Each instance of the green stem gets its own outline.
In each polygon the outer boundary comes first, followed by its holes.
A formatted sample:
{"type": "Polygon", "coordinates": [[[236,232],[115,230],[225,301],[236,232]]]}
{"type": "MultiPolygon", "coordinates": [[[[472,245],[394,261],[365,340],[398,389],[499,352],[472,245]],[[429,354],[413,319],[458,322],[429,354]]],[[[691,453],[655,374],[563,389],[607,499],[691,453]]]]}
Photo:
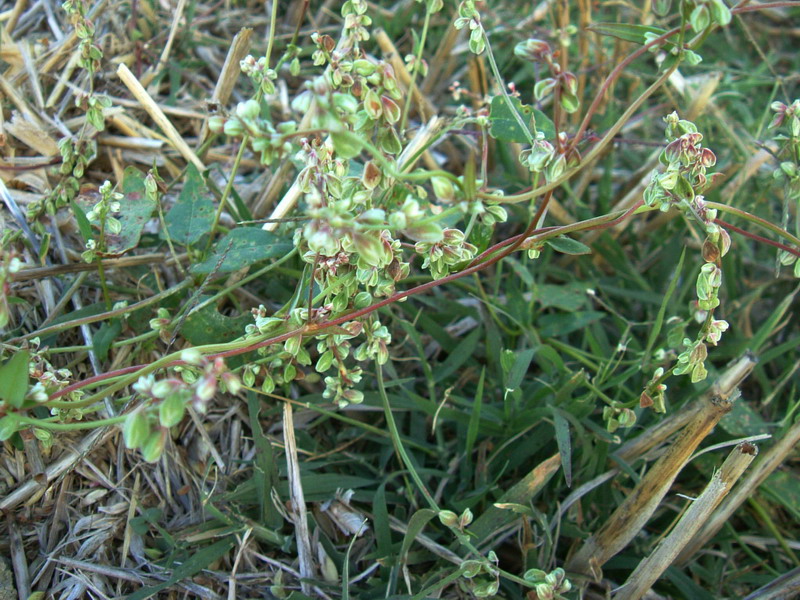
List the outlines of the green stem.
{"type": "Polygon", "coordinates": [[[478,192],[479,197],[505,203],[516,203],[526,201],[542,195],[557,188],[581,171],[597,157],[614,138],[648,97],[663,85],[679,65],[680,61],[676,61],[674,65],[666,71],[637,98],[631,103],[622,115],[585,157],[581,160],[581,164],[567,171],[559,178],[543,186],[521,194],[502,197],[495,194],[478,192]]]}
{"type": "MultiPolygon", "coordinates": [[[[107,281],[105,275],[105,271],[103,266],[101,257],[98,255],[95,259],[97,263],[98,273],[100,279],[101,287],[105,305],[107,310],[111,310],[112,306],[107,281]]],[[[98,250],[100,252],[105,252],[107,247],[105,236],[105,229],[107,212],[103,212],[100,221],[100,229],[99,236],[100,244],[98,250]]]]}
{"type": "Polygon", "coordinates": [[[462,575],[466,569],[462,567],[415,595],[411,600],[424,600],[430,597],[435,592],[458,580],[462,575]]]}
{"type": "Polygon", "coordinates": [[[405,103],[399,129],[402,133],[405,129],[409,112],[416,88],[416,78],[418,73],[422,55],[424,48],[430,21],[431,13],[426,5],[425,15],[422,32],[418,46],[414,64],[412,69],[408,92],[408,98],[405,103]]]}
{"type": "Polygon", "coordinates": [[[377,376],[378,388],[382,402],[385,416],[395,450],[411,476],[420,491],[425,498],[431,508],[438,513],[441,510],[435,500],[428,491],[425,485],[421,479],[403,446],[400,434],[395,421],[386,391],[383,377],[382,366],[377,365],[377,376]]]}
{"type": "Polygon", "coordinates": [[[776,225],[766,220],[738,208],[715,202],[706,202],[705,205],[709,208],[716,209],[723,212],[734,214],[752,223],[760,226],[774,233],[778,236],[783,238],[800,248],[800,239],[776,225]]]}
{"type": "Polygon", "coordinates": [[[12,343],[36,337],[42,337],[54,333],[91,323],[118,317],[156,303],[184,288],[191,284],[192,280],[185,280],[175,286],[139,302],[125,307],[98,314],[77,319],[43,328],[8,341],[12,343]]]}
{"type": "Polygon", "coordinates": [[[276,29],[277,15],[279,2],[272,2],[272,11],[270,17],[270,25],[268,43],[267,49],[265,55],[267,69],[269,68],[272,50],[274,43],[276,29]]]}
{"type": "Polygon", "coordinates": [[[209,252],[214,238],[213,233],[217,227],[223,210],[233,187],[233,183],[249,139],[249,135],[244,134],[236,156],[229,176],[221,198],[220,199],[213,221],[209,229],[209,234],[205,249],[206,254],[209,252]]]}
{"type": "Polygon", "coordinates": [[[534,129],[533,135],[521,116],[515,108],[508,93],[493,54],[488,36],[481,23],[481,29],[484,38],[487,54],[492,72],[500,88],[502,94],[507,106],[514,116],[522,131],[528,139],[529,144],[533,145],[537,131],[534,122],[532,125],[534,129]]]}
{"type": "Polygon", "coordinates": [[[56,431],[73,431],[87,429],[92,429],[119,424],[125,421],[127,415],[122,415],[105,419],[89,421],[82,421],[74,423],[66,423],[54,422],[23,416],[25,415],[16,415],[19,422],[26,425],[56,431]]]}

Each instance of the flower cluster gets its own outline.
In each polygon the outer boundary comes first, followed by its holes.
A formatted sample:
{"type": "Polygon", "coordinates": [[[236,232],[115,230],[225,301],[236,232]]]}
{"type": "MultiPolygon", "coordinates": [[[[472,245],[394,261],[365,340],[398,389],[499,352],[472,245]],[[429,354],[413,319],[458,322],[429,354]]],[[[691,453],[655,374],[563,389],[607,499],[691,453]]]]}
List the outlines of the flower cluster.
{"type": "Polygon", "coordinates": [[[681,9],[691,26],[694,32],[699,33],[703,31],[713,23],[723,27],[729,24],[732,18],[732,13],[723,0],[687,0],[681,3],[681,9]]]}
{"type": "MultiPolygon", "coordinates": [[[[248,139],[253,151],[260,152],[264,165],[284,157],[301,166],[295,184],[300,193],[303,224],[294,231],[293,242],[306,266],[315,295],[310,306],[270,315],[263,306],[254,311],[254,322],[246,327],[246,337],[273,335],[280,329],[299,331],[316,321],[334,319],[396,293],[397,284],[410,274],[410,262],[403,248],[413,243],[417,253],[423,255],[422,267],[439,279],[473,258],[478,249],[456,225],[458,219],[470,216],[468,231],[488,235],[495,223],[507,220],[505,208],[467,197],[462,180],[449,175],[433,176],[429,185],[414,183],[416,173],[403,180],[409,169],[400,132],[404,95],[392,64],[372,57],[361,48],[371,23],[365,0],[350,0],[341,7],[344,25],[340,41],[324,33],[312,33],[313,63],[323,73],[309,79],[289,105],[297,121],[309,122],[310,132],[299,132],[294,121],[281,124],[271,119],[269,96],[274,93],[280,62],[291,61],[290,72],[298,72],[297,52],[290,49],[272,70],[266,59],[245,58],[240,66],[256,87],[255,98],[239,104],[231,115],[211,117],[210,130],[248,139]]],[[[383,365],[388,360],[391,337],[387,329],[374,314],[364,321],[351,321],[331,331],[314,335],[318,357],[312,359],[300,334],[283,344],[259,348],[260,358],[242,369],[244,384],[259,385],[267,394],[296,380],[320,376],[325,384],[324,396],[340,406],[361,402],[364,395],[355,388],[364,374],[356,362],[371,360],[383,365]],[[315,373],[306,368],[313,364],[315,373]]],[[[150,323],[164,337],[168,336],[169,315],[165,313],[150,323]]],[[[460,11],[479,24],[473,3],[467,2],[460,11]]],[[[441,0],[426,1],[428,15],[442,10],[441,0]]],[[[478,27],[475,40],[483,35],[478,27]]]]}
{"type": "Polygon", "coordinates": [[[604,407],[603,414],[603,419],[606,424],[606,428],[611,434],[621,427],[632,427],[636,422],[636,415],[634,411],[629,408],[620,406],[615,403],[604,407]]]}
{"type": "Polygon", "coordinates": [[[465,0],[459,4],[458,11],[458,17],[455,22],[455,28],[460,30],[466,27],[470,30],[469,45],[470,51],[479,56],[485,49],[485,40],[480,15],[475,6],[475,0],[465,0]]]}
{"type": "Polygon", "coordinates": [[[243,74],[249,77],[255,89],[266,95],[270,95],[275,93],[275,87],[274,82],[277,78],[277,74],[275,70],[268,67],[266,57],[260,57],[257,61],[252,55],[248,55],[244,59],[240,61],[240,68],[243,74]]]}
{"type": "Polygon", "coordinates": [[[10,290],[10,280],[12,275],[20,270],[22,266],[22,262],[17,255],[16,251],[3,249],[0,253],[0,331],[8,324],[10,317],[10,312],[7,298],[11,295],[10,290]]]}
{"type": "Polygon", "coordinates": [[[75,106],[85,112],[86,124],[78,138],[64,137],[58,143],[62,160],[59,172],[64,176],[44,199],[30,203],[27,212],[28,219],[32,221],[45,214],[54,215],[57,209],[65,207],[78,193],[80,185],[79,181],[88,166],[97,155],[97,144],[92,135],[86,135],[92,128],[102,132],[105,128],[104,110],[113,106],[110,99],[93,91],[93,78],[100,68],[103,52],[95,40],[96,26],[86,15],[87,9],[83,0],[67,0],[62,3],[62,8],[70,18],[78,41],[78,64],[89,76],[89,93],[75,93],[75,106]]]}
{"type": "Polygon", "coordinates": [[[99,228],[99,235],[97,241],[93,238],[86,241],[86,250],[80,255],[87,264],[93,262],[105,249],[106,245],[105,234],[118,235],[122,229],[122,223],[110,214],[119,211],[121,207],[120,202],[124,196],[119,193],[113,191],[112,185],[109,181],[105,181],[98,190],[100,198],[96,204],[87,212],[86,217],[90,223],[96,223],[99,228]]]}
{"type": "MultiPolygon", "coordinates": [[[[788,159],[781,162],[773,172],[773,177],[783,182],[785,201],[782,220],[784,229],[788,227],[790,202],[800,207],[800,160],[796,157],[800,156],[800,100],[795,100],[788,105],[778,101],[771,103],[771,109],[776,113],[769,128],[783,127],[789,135],[778,135],[777,140],[787,142],[782,153],[788,159]]],[[[794,265],[793,270],[794,276],[800,278],[800,261],[795,253],[784,250],[779,250],[777,264],[785,266],[794,265]]],[[[800,216],[796,216],[795,232],[800,231],[800,216]]],[[[800,211],[795,210],[796,215],[800,215],[800,211]]]]}
{"type": "Polygon", "coordinates": [[[668,144],[660,156],[660,160],[666,167],[663,173],[654,172],[650,183],[644,193],[644,201],[649,206],[654,206],[665,212],[674,205],[685,208],[713,182],[714,177],[706,176],[707,169],[716,163],[716,156],[710,149],[701,147],[703,136],[692,122],[680,119],[675,111],[665,118],[668,144]]]}
{"type": "Polygon", "coordinates": [[[524,580],[534,583],[535,587],[536,597],[541,600],[566,600],[564,595],[572,589],[572,583],[567,579],[565,570],[561,568],[557,568],[549,573],[538,569],[529,569],[523,576],[524,580]]]}
{"type": "Polygon", "coordinates": [[[237,394],[242,387],[238,377],[229,371],[221,358],[210,361],[194,350],[186,350],[181,355],[184,366],[176,367],[176,373],[181,376],[158,380],[152,375],[142,376],[133,386],[134,391],[145,398],[133,411],[127,414],[122,426],[123,437],[126,447],[140,450],[144,459],[149,462],[157,461],[163,453],[170,429],[182,421],[188,404],[201,414],[206,412],[208,404],[212,400],[221,384],[222,389],[232,394],[237,394]]]}
{"type": "MultiPolygon", "coordinates": [[[[713,180],[714,175],[707,175],[707,169],[716,164],[716,155],[709,149],[702,146],[703,136],[692,122],[680,119],[676,112],[665,117],[667,144],[659,159],[666,167],[663,173],[654,172],[649,185],[644,194],[644,202],[665,212],[675,205],[703,225],[706,235],[702,248],[703,263],[696,281],[696,299],[692,306],[695,318],[702,324],[696,340],[684,336],[680,345],[682,349],[671,373],[677,375],[688,374],[693,382],[700,382],[708,376],[705,362],[708,356],[708,344],[717,345],[722,335],[730,327],[726,321],[714,318],[714,311],[720,304],[719,293],[722,283],[721,259],[731,248],[730,234],[717,223],[717,210],[708,207],[702,194],[713,180]]],[[[663,368],[658,368],[640,396],[640,406],[653,406],[658,413],[665,410],[666,377],[663,368]]]]}
{"type": "Polygon", "coordinates": [[[76,35],[80,41],[78,46],[79,52],[78,64],[92,76],[100,69],[100,61],[103,57],[103,53],[100,47],[96,44],[94,39],[95,33],[95,25],[86,16],[86,6],[82,0],[67,0],[62,3],[62,8],[69,16],[75,29],[76,35]]]}
{"type": "Polygon", "coordinates": [[[228,136],[241,138],[246,135],[252,150],[260,155],[261,164],[268,165],[287,156],[292,148],[290,140],[297,128],[295,121],[288,121],[282,122],[275,126],[267,119],[261,117],[261,104],[253,99],[238,104],[234,114],[227,117],[220,115],[214,115],[209,120],[209,129],[215,133],[223,132],[228,136]]]}
{"type": "Polygon", "coordinates": [[[418,242],[415,246],[416,251],[425,256],[422,268],[429,268],[434,279],[439,279],[449,274],[449,267],[463,262],[473,258],[477,250],[476,246],[466,242],[464,233],[457,229],[445,229],[441,240],[437,242],[418,242]]]}
{"type": "Polygon", "coordinates": [[[553,53],[549,44],[545,41],[533,37],[516,45],[514,51],[516,56],[530,62],[544,64],[551,70],[551,76],[540,80],[534,85],[534,96],[538,102],[553,93],[557,93],[557,99],[561,107],[568,113],[573,113],[578,110],[580,104],[577,94],[577,78],[573,73],[563,70],[560,64],[553,59],[553,53]]]}
{"type": "Polygon", "coordinates": [[[34,201],[29,204],[27,211],[27,217],[31,222],[44,214],[54,215],[58,209],[69,205],[70,201],[76,197],[80,188],[80,181],[89,165],[93,162],[97,155],[97,142],[93,139],[79,139],[66,137],[59,140],[58,145],[61,156],[60,174],[65,175],[54,188],[43,199],[34,201]]]}
{"type": "MultiPolygon", "coordinates": [[[[17,432],[28,427],[22,420],[25,411],[41,406],[50,400],[51,395],[67,387],[73,379],[73,373],[67,368],[57,368],[47,359],[48,349],[41,347],[39,337],[22,342],[14,351],[10,359],[3,361],[0,355],[6,382],[12,377],[16,380],[16,384],[9,387],[0,403],[0,441],[5,441],[17,432]],[[32,386],[30,380],[34,381],[32,386]]],[[[71,408],[65,409],[50,407],[50,413],[59,420],[81,420],[85,413],[79,408],[71,408]]],[[[48,447],[53,443],[52,433],[46,429],[34,426],[32,430],[35,437],[48,447]]],[[[63,396],[64,400],[78,401],[84,393],[80,391],[73,391],[63,396]]],[[[7,346],[6,350],[10,350],[12,346],[7,346]]]]}

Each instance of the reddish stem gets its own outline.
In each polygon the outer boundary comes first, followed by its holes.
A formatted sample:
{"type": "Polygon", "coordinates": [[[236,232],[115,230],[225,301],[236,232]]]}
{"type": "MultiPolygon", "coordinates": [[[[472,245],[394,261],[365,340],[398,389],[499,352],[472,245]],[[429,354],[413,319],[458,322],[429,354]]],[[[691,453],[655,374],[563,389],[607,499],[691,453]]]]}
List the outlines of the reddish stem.
{"type": "Polygon", "coordinates": [[[778,248],[796,256],[800,258],[800,250],[784,244],[744,230],[734,225],[717,218],[713,222],[723,227],[744,236],[759,242],[778,248]]]}

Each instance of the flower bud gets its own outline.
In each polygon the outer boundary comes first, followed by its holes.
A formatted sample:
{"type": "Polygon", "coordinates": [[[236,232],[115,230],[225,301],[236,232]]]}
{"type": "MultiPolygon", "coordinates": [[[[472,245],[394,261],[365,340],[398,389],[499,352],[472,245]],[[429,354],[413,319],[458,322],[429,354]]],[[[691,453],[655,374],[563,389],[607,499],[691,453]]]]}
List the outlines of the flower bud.
{"type": "Polygon", "coordinates": [[[459,529],[463,529],[471,523],[473,519],[473,514],[469,508],[466,508],[463,512],[459,518],[459,529]]]}
{"type": "Polygon", "coordinates": [[[447,510],[441,510],[438,514],[438,518],[442,524],[448,527],[456,527],[458,524],[458,516],[453,511],[447,510]]]}
{"type": "Polygon", "coordinates": [[[563,72],[562,79],[564,84],[564,88],[572,95],[576,95],[577,91],[577,78],[573,73],[569,72],[563,72]]]}
{"type": "Polygon", "coordinates": [[[445,202],[452,202],[455,198],[455,189],[452,182],[447,178],[438,176],[434,176],[431,181],[434,193],[439,200],[445,202]]]}
{"type": "Polygon", "coordinates": [[[185,404],[186,394],[180,390],[169,395],[163,400],[159,406],[159,422],[163,427],[170,428],[178,424],[183,418],[185,411],[185,404]]]}
{"type": "Polygon", "coordinates": [[[393,127],[387,127],[379,137],[379,143],[382,150],[389,154],[398,154],[402,149],[402,144],[397,133],[393,127]]]}
{"type": "Polygon", "coordinates": [[[383,112],[383,105],[379,96],[373,89],[370,89],[365,96],[363,101],[365,110],[370,118],[374,120],[378,120],[383,112]]]}
{"type": "Polygon", "coordinates": [[[534,87],[534,96],[537,101],[541,101],[544,97],[551,93],[554,88],[556,84],[556,80],[553,78],[546,78],[537,82],[534,87]]]}
{"type": "Polygon", "coordinates": [[[167,430],[162,428],[153,432],[152,432],[142,446],[142,456],[146,461],[151,463],[157,461],[162,455],[166,442],[167,430]]]}
{"type": "Polygon", "coordinates": [[[397,103],[386,95],[381,95],[380,100],[382,105],[383,113],[387,122],[394,124],[400,119],[401,113],[401,109],[397,103]]]}
{"type": "Polygon", "coordinates": [[[376,68],[375,64],[368,60],[364,59],[358,59],[353,62],[353,68],[357,74],[366,77],[371,75],[375,72],[376,68]]]}
{"type": "Polygon", "coordinates": [[[404,230],[404,234],[411,239],[418,242],[422,242],[434,244],[442,240],[443,234],[441,227],[436,223],[432,222],[409,227],[404,230]]]}
{"type": "Polygon", "coordinates": [[[245,128],[243,123],[239,119],[233,118],[225,121],[223,128],[223,132],[227,135],[232,137],[236,137],[241,136],[244,132],[245,128]]]}
{"type": "Polygon", "coordinates": [[[532,62],[536,62],[544,60],[546,56],[550,55],[552,51],[550,45],[541,39],[530,38],[517,44],[514,49],[514,54],[518,57],[532,62]]]}
{"type": "Polygon", "coordinates": [[[358,223],[367,225],[376,226],[382,225],[385,220],[385,211],[382,209],[374,208],[365,211],[358,216],[356,220],[358,223]]]}
{"type": "Polygon", "coordinates": [[[244,120],[255,120],[260,115],[260,107],[258,102],[253,99],[248,100],[248,101],[238,104],[236,110],[236,115],[244,120]]]}
{"type": "Polygon", "coordinates": [[[392,257],[391,253],[387,253],[383,244],[377,236],[371,233],[367,233],[355,232],[352,237],[354,246],[361,258],[370,266],[381,267],[385,266],[391,261],[392,257]]]}
{"type": "Polygon", "coordinates": [[[202,406],[213,398],[216,392],[217,384],[216,379],[212,376],[205,375],[201,378],[195,387],[195,396],[200,405],[196,407],[203,411],[202,406]]]}
{"type": "Polygon", "coordinates": [[[707,148],[700,149],[699,161],[702,166],[707,168],[712,166],[716,164],[716,157],[713,151],[707,148]]]}
{"type": "Polygon", "coordinates": [[[333,96],[333,105],[345,114],[354,114],[358,109],[358,102],[352,95],[343,93],[335,93],[333,96]]]}
{"type": "Polygon", "coordinates": [[[364,166],[364,170],[362,176],[362,183],[367,190],[371,190],[378,186],[382,177],[380,170],[373,161],[368,161],[364,166]]]}
{"type": "Polygon", "coordinates": [[[141,447],[147,439],[150,432],[150,428],[146,416],[141,408],[127,415],[123,425],[123,439],[126,447],[130,449],[135,449],[141,447]]]}

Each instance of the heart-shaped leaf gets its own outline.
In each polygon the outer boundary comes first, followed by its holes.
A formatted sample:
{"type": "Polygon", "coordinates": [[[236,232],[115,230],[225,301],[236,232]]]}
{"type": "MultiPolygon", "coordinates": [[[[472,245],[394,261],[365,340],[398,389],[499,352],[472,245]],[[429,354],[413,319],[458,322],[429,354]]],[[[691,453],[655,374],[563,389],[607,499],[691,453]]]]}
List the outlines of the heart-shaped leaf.
{"type": "Polygon", "coordinates": [[[255,227],[241,227],[231,231],[218,241],[215,246],[215,252],[204,261],[193,266],[192,273],[207,274],[215,271],[223,273],[237,270],[266,259],[287,254],[293,247],[291,243],[282,241],[274,234],[255,227]]]}
{"type": "Polygon", "coordinates": [[[556,136],[553,122],[542,112],[527,105],[523,105],[518,98],[512,97],[511,102],[513,106],[509,107],[504,96],[499,95],[492,98],[490,110],[490,135],[500,141],[517,142],[522,143],[529,142],[529,136],[535,137],[534,131],[537,130],[543,134],[546,139],[552,139],[556,136]],[[517,112],[529,129],[529,135],[522,130],[518,121],[514,115],[513,111],[517,112]]]}
{"type": "Polygon", "coordinates": [[[189,163],[183,188],[176,203],[165,217],[166,226],[170,236],[173,241],[184,246],[194,245],[203,235],[209,233],[214,217],[214,205],[205,183],[199,171],[193,164],[189,163]]]}

